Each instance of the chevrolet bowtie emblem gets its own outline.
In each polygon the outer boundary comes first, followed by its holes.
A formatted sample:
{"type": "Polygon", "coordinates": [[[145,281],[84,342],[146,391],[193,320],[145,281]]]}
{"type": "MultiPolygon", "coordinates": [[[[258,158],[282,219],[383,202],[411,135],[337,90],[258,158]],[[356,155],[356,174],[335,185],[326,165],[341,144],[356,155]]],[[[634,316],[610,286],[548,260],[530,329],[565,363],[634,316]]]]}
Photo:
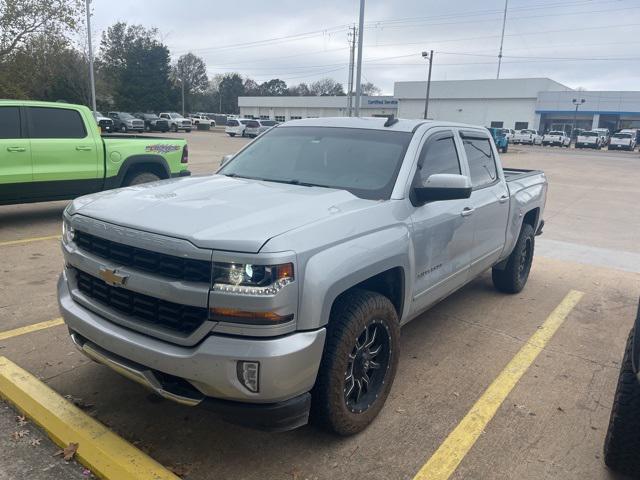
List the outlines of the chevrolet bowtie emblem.
{"type": "Polygon", "coordinates": [[[115,287],[119,287],[124,286],[129,276],[130,275],[120,274],[114,269],[102,268],[99,271],[99,276],[108,284],[115,287]]]}

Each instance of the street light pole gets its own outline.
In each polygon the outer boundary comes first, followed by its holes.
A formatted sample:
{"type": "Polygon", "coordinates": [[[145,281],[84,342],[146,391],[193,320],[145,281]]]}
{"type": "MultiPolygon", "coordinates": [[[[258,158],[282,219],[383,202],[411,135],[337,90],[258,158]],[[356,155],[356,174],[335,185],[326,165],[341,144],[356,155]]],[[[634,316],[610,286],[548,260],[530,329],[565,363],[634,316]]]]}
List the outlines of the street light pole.
{"type": "Polygon", "coordinates": [[[362,62],[363,46],[364,20],[365,0],[360,0],[359,28],[358,31],[358,49],[357,62],[356,85],[355,117],[360,117],[361,89],[362,62]]]}
{"type": "Polygon", "coordinates": [[[424,119],[428,119],[428,110],[430,95],[430,88],[432,68],[433,59],[434,51],[430,50],[429,54],[425,51],[422,52],[422,57],[426,59],[428,58],[429,63],[428,66],[428,74],[426,90],[425,102],[424,119]]]}
{"type": "Polygon", "coordinates": [[[181,81],[181,87],[182,105],[182,115],[184,118],[185,114],[185,95],[184,82],[184,78],[182,78],[181,81]]]}
{"type": "Polygon", "coordinates": [[[92,109],[95,117],[97,111],[96,104],[95,84],[94,73],[94,66],[92,46],[91,28],[90,17],[90,0],[85,0],[87,22],[88,44],[89,66],[92,109]]]}
{"type": "Polygon", "coordinates": [[[572,138],[573,136],[574,131],[575,133],[577,122],[577,113],[580,106],[586,102],[587,101],[583,98],[579,99],[573,98],[572,102],[575,106],[573,125],[571,135],[572,138]]]}

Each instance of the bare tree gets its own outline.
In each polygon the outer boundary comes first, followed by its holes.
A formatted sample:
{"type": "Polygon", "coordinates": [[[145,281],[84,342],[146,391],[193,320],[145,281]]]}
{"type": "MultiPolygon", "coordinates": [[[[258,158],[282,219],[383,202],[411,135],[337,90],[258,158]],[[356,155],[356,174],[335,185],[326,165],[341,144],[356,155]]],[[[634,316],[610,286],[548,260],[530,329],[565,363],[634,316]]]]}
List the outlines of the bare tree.
{"type": "Polygon", "coordinates": [[[381,94],[382,90],[371,82],[366,82],[368,83],[361,84],[361,89],[362,95],[369,96],[376,96],[381,94]]]}

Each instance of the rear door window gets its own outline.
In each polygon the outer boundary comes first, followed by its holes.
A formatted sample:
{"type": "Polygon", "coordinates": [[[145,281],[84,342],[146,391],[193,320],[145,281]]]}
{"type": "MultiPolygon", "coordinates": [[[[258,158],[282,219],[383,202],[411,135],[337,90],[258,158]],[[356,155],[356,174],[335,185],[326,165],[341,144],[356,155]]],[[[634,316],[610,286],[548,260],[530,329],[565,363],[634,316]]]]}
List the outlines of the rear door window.
{"type": "Polygon", "coordinates": [[[20,120],[19,107],[8,106],[6,107],[0,107],[0,139],[13,139],[21,137],[20,120]]]}
{"type": "Polygon", "coordinates": [[[229,120],[227,123],[228,126],[234,127],[238,126],[238,122],[235,120],[229,120]]]}
{"type": "Polygon", "coordinates": [[[34,139],[55,138],[77,139],[86,137],[87,133],[81,115],[75,110],[58,108],[36,107],[29,107],[29,136],[34,139]]]}
{"type": "Polygon", "coordinates": [[[490,143],[489,138],[475,138],[463,137],[463,143],[470,170],[473,189],[481,188],[493,183],[498,179],[497,170],[490,143]]]}

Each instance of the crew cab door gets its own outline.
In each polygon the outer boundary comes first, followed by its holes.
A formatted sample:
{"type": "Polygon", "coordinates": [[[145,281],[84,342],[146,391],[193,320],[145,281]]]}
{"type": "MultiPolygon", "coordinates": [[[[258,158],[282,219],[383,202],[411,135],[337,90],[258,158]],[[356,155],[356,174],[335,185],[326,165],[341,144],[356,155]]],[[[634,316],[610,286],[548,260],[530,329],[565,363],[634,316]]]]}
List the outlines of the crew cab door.
{"type": "Polygon", "coordinates": [[[33,161],[33,180],[39,184],[41,197],[63,197],[73,195],[80,195],[98,190],[102,182],[102,155],[100,137],[88,130],[80,112],[74,109],[50,107],[27,107],[29,136],[33,161]]]}
{"type": "Polygon", "coordinates": [[[20,107],[16,106],[0,106],[0,201],[7,201],[23,197],[29,197],[31,193],[33,172],[30,146],[25,134],[23,114],[20,107]]]}
{"type": "MultiPolygon", "coordinates": [[[[412,221],[416,268],[413,293],[412,312],[417,313],[465,283],[468,278],[468,268],[470,263],[473,235],[473,223],[471,218],[465,215],[470,205],[469,199],[430,202],[416,207],[411,216],[412,221]]],[[[430,175],[444,173],[468,175],[466,165],[460,161],[459,148],[452,130],[443,129],[429,135],[421,148],[414,183],[427,179],[430,175]]]]}
{"type": "Polygon", "coordinates": [[[497,154],[489,137],[478,131],[464,131],[460,133],[470,174],[473,190],[470,198],[473,210],[471,214],[474,232],[470,273],[471,277],[475,276],[493,265],[499,257],[505,244],[506,232],[509,210],[509,192],[501,169],[497,166],[496,159],[497,154]]]}

